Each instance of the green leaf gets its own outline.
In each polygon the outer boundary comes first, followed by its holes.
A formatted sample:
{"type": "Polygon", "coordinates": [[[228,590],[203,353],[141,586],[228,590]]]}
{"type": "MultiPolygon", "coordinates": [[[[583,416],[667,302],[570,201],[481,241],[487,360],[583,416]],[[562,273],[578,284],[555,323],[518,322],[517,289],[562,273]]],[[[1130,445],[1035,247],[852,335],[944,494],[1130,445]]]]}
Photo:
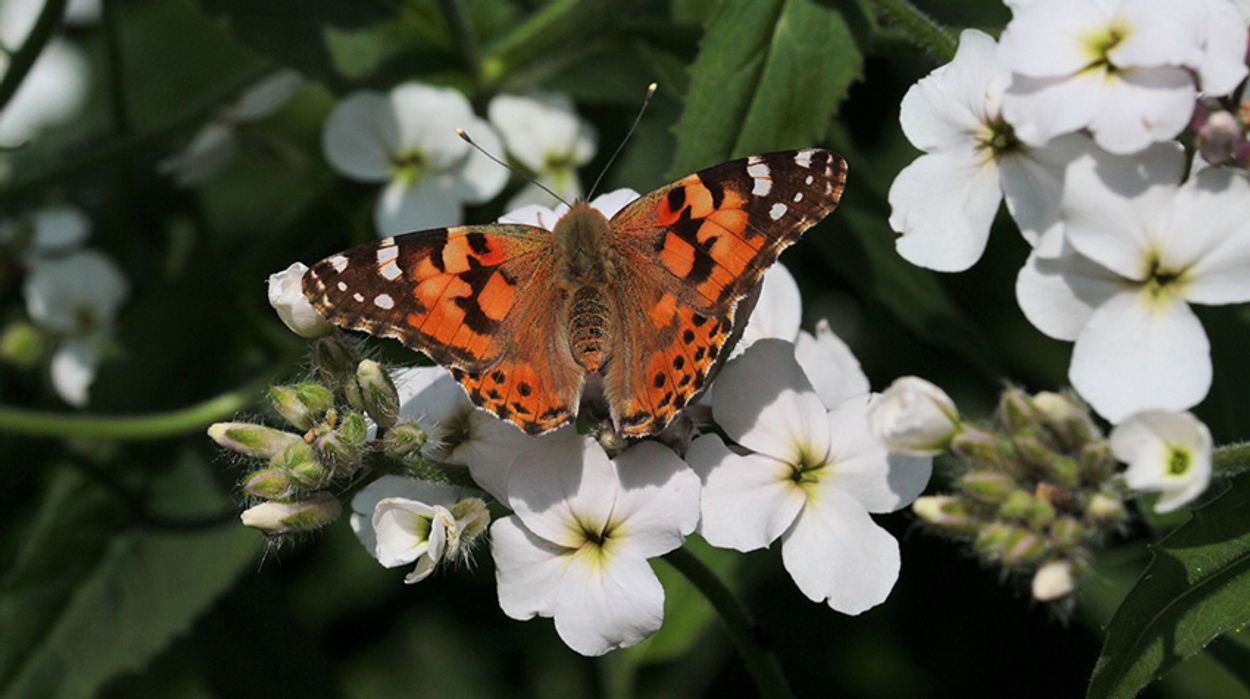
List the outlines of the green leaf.
{"type": "Polygon", "coordinates": [[[676,128],[678,146],[669,174],[675,178],[731,158],[756,152],[812,145],[821,137],[852,83],[861,77],[863,61],[845,17],[838,9],[821,6],[809,0],[730,0],[722,4],[709,20],[699,53],[691,69],[691,80],[684,113],[676,128]]]}
{"type": "Polygon", "coordinates": [[[1106,642],[1092,677],[1088,697],[1130,697],[1223,634],[1240,629],[1250,623],[1250,516],[1250,477],[1241,477],[1223,494],[1194,512],[1193,518],[1153,547],[1153,558],[1108,625],[1106,642]]]}
{"type": "MultiPolygon", "coordinates": [[[[75,476],[66,477],[79,496],[71,499],[54,491],[47,504],[51,510],[40,518],[68,525],[54,530],[41,527],[0,591],[0,611],[5,633],[4,647],[11,648],[18,639],[23,652],[15,664],[6,663],[0,682],[0,697],[86,697],[95,695],[104,683],[120,674],[140,669],[189,626],[254,560],[260,536],[233,523],[192,532],[129,530],[114,536],[88,567],[67,558],[83,553],[63,544],[81,537],[96,538],[113,531],[81,516],[83,505],[100,496],[75,476]],[[45,588],[55,591],[55,607],[40,597],[45,588]],[[9,634],[15,629],[21,630],[20,640],[9,634]]],[[[199,460],[183,460],[164,484],[157,484],[154,492],[180,498],[178,510],[182,515],[225,504],[199,460]]]]}

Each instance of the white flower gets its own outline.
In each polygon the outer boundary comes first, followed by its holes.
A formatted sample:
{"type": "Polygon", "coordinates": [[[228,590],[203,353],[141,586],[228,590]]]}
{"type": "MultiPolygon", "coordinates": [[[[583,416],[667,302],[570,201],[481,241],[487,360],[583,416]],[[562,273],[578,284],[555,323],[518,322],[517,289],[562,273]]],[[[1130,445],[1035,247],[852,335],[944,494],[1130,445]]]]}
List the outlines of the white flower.
{"type": "Polygon", "coordinates": [[[1076,160],[1067,171],[1062,213],[1068,245],[1062,256],[1047,261],[1033,254],[1017,278],[1017,298],[1027,318],[1042,332],[1057,339],[1076,341],[1069,376],[1074,387],[1097,412],[1115,423],[1145,408],[1184,410],[1200,402],[1209,391],[1212,370],[1207,335],[1188,304],[1228,304],[1250,300],[1250,184],[1243,176],[1224,168],[1205,168],[1180,185],[1185,166],[1183,153],[1177,144],[1157,144],[1134,158],[1095,153],[1076,160]]]}
{"type": "Polygon", "coordinates": [[[554,618],[557,633],[568,646],[583,655],[597,655],[638,643],[662,626],[664,591],[647,561],[682,546],[684,537],[693,531],[699,519],[699,479],[676,455],[655,441],[641,441],[611,462],[598,442],[585,437],[562,442],[558,447],[529,452],[518,459],[508,484],[509,501],[515,514],[496,521],[491,529],[500,605],[507,616],[523,620],[538,616],[554,618]]]}
{"type": "Polygon", "coordinates": [[[294,262],[287,269],[270,275],[268,279],[268,300],[283,322],[291,330],[302,337],[312,339],[326,335],[333,331],[334,326],[317,311],[303,294],[302,279],[308,268],[302,262],[294,262]]]}
{"type": "Polygon", "coordinates": [[[508,172],[459,138],[454,131],[461,127],[487,152],[500,152],[500,141],[488,123],[475,116],[467,99],[456,90],[409,82],[392,89],[388,95],[370,91],[353,93],[339,103],[327,119],[322,134],[323,151],[330,164],[343,175],[359,181],[387,183],[375,207],[375,225],[380,236],[392,235],[419,229],[461,224],[464,204],[481,204],[496,195],[506,183],[508,172]]]}
{"type": "Polygon", "coordinates": [[[1246,55],[1248,39],[1246,20],[1235,3],[1224,0],[1204,0],[1207,16],[1205,40],[1201,57],[1196,64],[1202,90],[1208,95],[1219,96],[1231,94],[1247,75],[1246,55]]]}
{"type": "Polygon", "coordinates": [[[426,433],[428,440],[421,453],[429,458],[447,463],[467,466],[475,483],[501,502],[507,503],[507,486],[510,471],[516,458],[527,451],[573,437],[577,434],[571,426],[539,437],[533,437],[486,411],[475,408],[464,391],[447,370],[440,367],[410,367],[394,372],[393,377],[399,394],[401,418],[412,420],[426,433]]]}
{"type": "Polygon", "coordinates": [[[216,174],[236,156],[239,150],[239,127],[252,122],[260,121],[274,115],[287,104],[304,79],[296,72],[291,70],[279,70],[242,92],[234,102],[227,106],[213,119],[203,125],[181,151],[157,163],[158,172],[172,176],[180,187],[192,187],[205,181],[216,174]]]}
{"type": "Polygon", "coordinates": [[[703,481],[701,534],[712,545],[746,551],[764,548],[781,537],[783,564],[802,592],[814,601],[826,601],[833,609],[856,615],[884,601],[899,575],[900,562],[898,544],[892,536],[872,521],[869,512],[892,512],[908,504],[923,490],[931,471],[931,459],[892,455],[869,434],[867,419],[868,396],[854,397],[827,411],[794,358],[793,346],[781,340],[762,340],[726,365],[719,378],[712,411],[726,435],[751,453],[743,456],[730,450],[717,435],[696,438],[686,456],[703,481]]]}
{"type": "Polygon", "coordinates": [[[90,231],[90,221],[80,209],[71,205],[58,205],[41,208],[21,217],[0,222],[0,244],[22,244],[28,264],[38,257],[63,253],[79,246],[86,240],[90,231]]]}
{"type": "Polygon", "coordinates": [[[1001,114],[1003,95],[1011,76],[998,62],[995,40],[978,30],[964,30],[955,58],[911,87],[900,107],[900,121],[909,141],[926,153],[902,170],[890,188],[891,226],[901,234],[895,244],[900,255],[915,265],[946,272],[962,271],[972,266],[984,252],[994,217],[1003,199],[1026,240],[1046,250],[1056,250],[1062,237],[1056,216],[1064,164],[1088,146],[1084,138],[1061,138],[1041,149],[1021,143],[1001,114]]]}
{"type": "MultiPolygon", "coordinates": [[[[1207,56],[1207,7],[1203,2],[1159,2],[1152,0],[1056,0],[1032,3],[1017,10],[1002,36],[998,58],[1014,75],[1003,101],[1003,114],[1023,142],[1040,146],[1056,136],[1088,127],[1099,146],[1116,153],[1138,152],[1153,142],[1175,138],[1187,124],[1198,92],[1190,69],[1199,69],[1207,56]]],[[[1218,49],[1223,43],[1215,40],[1213,47],[1218,49]]]]}
{"type": "MultiPolygon", "coordinates": [[[[17,91],[0,113],[0,146],[7,147],[19,146],[37,136],[43,128],[67,123],[79,113],[86,102],[89,88],[89,65],[81,50],[67,41],[54,37],[46,44],[17,91]]],[[[6,0],[0,3],[0,45],[9,50],[0,53],[0,75],[5,75],[10,62],[8,51],[16,51],[25,41],[44,6],[37,0],[6,0]]]]}
{"type": "Polygon", "coordinates": [[[397,476],[387,475],[370,484],[352,499],[351,526],[364,547],[385,567],[391,568],[415,563],[415,567],[405,578],[405,583],[412,584],[425,579],[441,561],[457,559],[468,550],[468,545],[485,529],[489,516],[484,502],[478,498],[468,497],[462,488],[397,476]]]}
{"type": "Polygon", "coordinates": [[[1163,411],[1145,411],[1133,415],[1112,430],[1109,438],[1112,451],[1116,458],[1129,466],[1124,475],[1127,485],[1134,490],[1162,493],[1155,506],[1156,511],[1162,513],[1171,512],[1192,501],[1206,490],[1212,474],[1212,437],[1207,427],[1192,414],[1163,411]]]}
{"type": "MultiPolygon", "coordinates": [[[[525,95],[500,95],[491,100],[487,110],[490,122],[499,132],[509,153],[536,176],[537,180],[569,202],[583,195],[582,187],[577,175],[577,168],[589,162],[597,150],[597,137],[593,126],[576,114],[572,100],[567,95],[545,92],[535,92],[525,95]]],[[[556,201],[539,187],[528,184],[505,205],[509,210],[530,204],[555,205],[556,201]]]]}
{"type": "Polygon", "coordinates": [[[893,452],[916,455],[933,455],[943,451],[960,428],[960,420],[956,406],[946,393],[932,383],[915,376],[906,376],[895,380],[871,405],[868,412],[869,425],[874,436],[893,452]]]}
{"type": "Polygon", "coordinates": [[[760,293],[739,341],[731,357],[741,354],[744,350],[759,339],[776,338],[794,342],[799,335],[802,317],[802,307],[800,289],[792,274],[782,263],[776,262],[763,275],[760,293]]]}
{"type": "Polygon", "coordinates": [[[81,250],[55,259],[33,258],[23,288],[27,311],[33,321],[46,330],[65,337],[67,342],[55,353],[51,367],[54,387],[65,401],[79,408],[86,403],[88,387],[94,377],[99,358],[99,351],[111,331],[113,320],[129,293],[129,285],[121,271],[111,259],[94,250],[81,250]]]}
{"type": "MultiPolygon", "coordinates": [[[[557,205],[554,209],[538,204],[532,204],[508,212],[499,218],[499,223],[510,223],[530,225],[549,230],[554,230],[555,224],[568,212],[569,207],[564,204],[557,205]]],[[[622,188],[598,196],[588,204],[609,219],[631,202],[639,198],[639,193],[631,189],[622,188]]]]}
{"type": "Polygon", "coordinates": [[[1046,563],[1039,567],[1032,580],[1031,589],[1034,599],[1045,602],[1058,599],[1072,592],[1075,588],[1075,581],[1072,562],[1068,560],[1054,560],[1046,563]]]}

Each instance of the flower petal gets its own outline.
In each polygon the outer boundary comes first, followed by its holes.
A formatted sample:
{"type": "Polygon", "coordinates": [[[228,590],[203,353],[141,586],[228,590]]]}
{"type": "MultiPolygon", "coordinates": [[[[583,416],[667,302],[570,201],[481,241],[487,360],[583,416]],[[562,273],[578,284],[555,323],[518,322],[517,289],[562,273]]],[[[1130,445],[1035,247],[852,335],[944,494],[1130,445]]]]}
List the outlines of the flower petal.
{"type": "Polygon", "coordinates": [[[356,92],[338,103],[327,119],[322,131],[322,148],[327,160],[334,169],[349,178],[369,182],[383,182],[391,177],[390,157],[399,147],[399,127],[389,100],[384,95],[374,92],[356,92]]]}
{"type": "Polygon", "coordinates": [[[431,536],[433,529],[431,520],[434,510],[430,505],[414,500],[397,497],[388,497],[379,501],[372,516],[372,525],[376,540],[376,557],[384,567],[393,568],[414,562],[431,548],[431,536]]]}
{"type": "MultiPolygon", "coordinates": [[[[396,127],[396,139],[391,142],[391,154],[414,150],[419,151],[426,160],[426,165],[438,173],[458,166],[474,150],[457,135],[455,129],[464,128],[476,141],[485,138],[486,134],[477,133],[483,125],[488,132],[490,128],[475,117],[470,104],[463,94],[452,88],[437,87],[417,82],[409,82],[393,87],[388,96],[388,106],[396,127]]],[[[499,146],[497,139],[489,144],[497,150],[499,146]]]]}
{"type": "Polygon", "coordinates": [[[508,484],[508,503],[528,529],[551,542],[570,548],[580,547],[589,533],[601,534],[608,524],[621,488],[618,472],[598,442],[588,437],[559,440],[521,454],[513,464],[508,484]]]}
{"type": "Polygon", "coordinates": [[[391,236],[409,232],[438,227],[459,225],[463,219],[463,199],[457,196],[458,187],[450,176],[432,175],[412,183],[396,180],[389,183],[380,196],[375,207],[375,226],[379,236],[391,236]]]}
{"type": "Polygon", "coordinates": [[[831,444],[828,473],[820,476],[819,486],[823,489],[832,489],[849,494],[869,512],[877,513],[892,512],[912,502],[927,486],[932,470],[932,458],[925,456],[910,456],[889,453],[885,446],[873,437],[868,425],[869,396],[848,400],[829,413],[831,444]]]}
{"type": "Polygon", "coordinates": [[[610,219],[627,205],[641,196],[638,192],[629,188],[622,188],[602,194],[590,201],[590,205],[599,211],[606,217],[610,219]]]}
{"type": "MultiPolygon", "coordinates": [[[[476,204],[484,203],[497,195],[506,185],[509,174],[507,170],[476,149],[471,149],[454,172],[456,187],[456,196],[469,203],[476,204]]],[[[485,152],[496,153],[502,150],[499,138],[486,121],[474,117],[468,122],[473,130],[473,138],[485,152]]]]}
{"type": "Polygon", "coordinates": [[[572,649],[586,656],[598,656],[613,650],[637,644],[658,630],[663,622],[664,589],[645,559],[629,557],[609,557],[596,561],[585,560],[588,554],[580,552],[567,568],[554,602],[555,627],[561,639],[572,649]]]}
{"type": "Polygon", "coordinates": [[[1204,38],[1206,26],[1206,9],[1203,2],[1169,2],[1161,3],[1156,0],[1119,0],[1115,18],[1132,28],[1106,53],[1113,64],[1122,68],[1133,66],[1155,66],[1185,64],[1192,61],[1204,38]]]}
{"type": "Polygon", "coordinates": [[[509,153],[532,171],[540,173],[547,171],[550,160],[559,159],[570,161],[576,165],[585,164],[595,152],[597,139],[593,126],[577,115],[572,100],[565,94],[535,91],[525,95],[500,95],[492,99],[488,107],[490,122],[501,132],[509,153]]]}
{"type": "Polygon", "coordinates": [[[990,225],[1002,199],[997,166],[992,159],[985,157],[970,146],[921,156],[901,171],[891,186],[888,197],[891,207],[890,226],[900,234],[895,246],[903,258],[916,265],[939,271],[962,271],[972,266],[983,254],[989,235],[990,225]]]}
{"type": "Polygon", "coordinates": [[[89,400],[89,389],[95,378],[100,361],[99,343],[93,340],[71,339],[61,344],[54,353],[50,363],[50,375],[54,391],[69,405],[79,408],[86,406],[89,400]]]}
{"type": "Polygon", "coordinates": [[[1109,24],[1110,14],[1098,3],[1085,0],[1052,0],[1048,2],[1037,2],[1018,8],[1001,36],[998,57],[1005,67],[1016,73],[1033,77],[1064,76],[1079,72],[1090,63],[1090,58],[1082,45],[1084,35],[1109,24]]]}
{"type": "Polygon", "coordinates": [[[1055,138],[1042,147],[1021,149],[1018,153],[1007,154],[999,159],[1000,183],[1008,210],[1020,229],[1022,234],[1042,257],[1058,256],[1063,240],[1059,208],[1063,190],[1064,171],[1069,162],[1096,147],[1088,137],[1078,134],[1070,134],[1055,138]]]}
{"type": "Polygon", "coordinates": [[[704,435],[693,441],[686,455],[687,460],[703,481],[700,533],[712,546],[748,551],[767,547],[790,527],[804,503],[804,493],[793,483],[791,466],[771,458],[759,455],[741,456],[730,451],[717,435],[704,435]]]}
{"type": "Polygon", "coordinates": [[[1136,490],[1163,492],[1155,507],[1157,512],[1170,512],[1191,501],[1207,489],[1211,477],[1213,441],[1208,428],[1192,414],[1163,411],[1145,411],[1133,415],[1114,429],[1109,438],[1113,455],[1129,465],[1124,475],[1127,485],[1136,490]]]}
{"type": "Polygon", "coordinates": [[[1207,337],[1199,321],[1185,302],[1179,298],[1166,296],[1155,299],[1145,290],[1121,291],[1095,311],[1077,339],[1069,373],[1073,386],[1094,409],[1113,423],[1141,410],[1154,409],[1183,410],[1195,405],[1205,397],[1210,387],[1212,370],[1207,337]]]}
{"type": "Polygon", "coordinates": [[[1053,138],[1086,127],[1097,114],[1107,77],[1105,70],[1092,69],[1073,76],[1047,77],[1030,77],[1020,74],[1015,75],[1003,98],[1003,116],[1013,126],[1015,135],[1023,142],[1034,147],[1043,146],[1053,138]]]}
{"type": "Polygon", "coordinates": [[[1156,141],[1163,141],[1176,137],[1189,122],[1197,95],[1190,72],[1180,67],[1162,66],[1158,67],[1123,69],[1108,80],[1102,93],[1099,109],[1089,125],[1098,145],[1114,154],[1131,154],[1140,152],[1156,141]]]}
{"type": "Polygon", "coordinates": [[[575,552],[551,543],[527,530],[516,515],[499,518],[491,526],[491,552],[495,563],[498,594],[500,605],[505,614],[513,619],[526,620],[538,615],[551,617],[555,606],[553,599],[560,593],[560,585],[566,566],[575,552]]]}
{"type": "Polygon", "coordinates": [[[1017,276],[1016,291],[1018,302],[1026,318],[1043,333],[1056,339],[1072,341],[1077,338],[1094,310],[1123,288],[1122,278],[1064,245],[1065,254],[1045,260],[1037,251],[1031,255],[1017,276]]]}
{"type": "Polygon", "coordinates": [[[862,506],[848,494],[834,491],[809,500],[792,527],[784,536],[782,550],[784,566],[802,592],[813,601],[827,601],[830,607],[845,614],[856,615],[884,602],[898,578],[901,563],[898,544],[895,538],[875,523],[862,506]]]}
{"type": "Polygon", "coordinates": [[[1250,221],[1250,183],[1243,174],[1224,168],[1206,168],[1192,176],[1177,192],[1171,228],[1160,242],[1162,262],[1174,270],[1184,270],[1183,295],[1192,302],[1208,304],[1238,303],[1250,300],[1250,221]]]}
{"type": "Polygon", "coordinates": [[[642,441],[627,449],[614,460],[620,479],[620,489],[611,515],[613,543],[621,542],[631,555],[648,558],[664,554],[681,546],[685,537],[694,531],[700,520],[700,478],[671,450],[655,441],[642,441]]]}
{"type": "Polygon", "coordinates": [[[988,119],[988,107],[997,103],[1009,77],[997,62],[995,41],[980,30],[967,29],[961,33],[957,51],[952,61],[938,68],[912,86],[903,98],[900,109],[900,122],[905,135],[913,145],[927,152],[970,147],[988,119]]]}
{"type": "Polygon", "coordinates": [[[1248,39],[1245,22],[1234,4],[1225,0],[1206,0],[1207,19],[1206,40],[1202,59],[1198,66],[1202,92],[1211,96],[1230,95],[1247,76],[1246,56],[1248,39]]]}
{"type": "Polygon", "coordinates": [[[351,504],[352,512],[350,523],[353,531],[370,555],[376,555],[377,540],[372,521],[378,503],[387,498],[402,498],[425,503],[429,505],[438,504],[449,506],[460,500],[463,495],[463,490],[457,487],[394,475],[385,475],[367,486],[353,497],[351,504]]]}
{"type": "Polygon", "coordinates": [[[866,396],[870,390],[869,382],[858,361],[846,344],[833,333],[827,320],[822,319],[816,323],[815,336],[802,330],[795,344],[795,357],[826,409],[831,409],[853,397],[866,396]]]}
{"type": "Polygon", "coordinates": [[[799,333],[802,311],[801,296],[797,282],[787,268],[782,263],[776,263],[765,272],[760,293],[740,340],[735,348],[733,356],[737,356],[755,341],[766,338],[777,338],[793,342],[799,333]]]}
{"type": "Polygon", "coordinates": [[[227,113],[229,119],[239,122],[258,121],[274,115],[286,105],[304,79],[295,70],[285,69],[274,72],[254,85],[243,91],[227,113]]]}
{"type": "Polygon", "coordinates": [[[129,295],[129,283],[116,263],[110,258],[95,250],[86,249],[53,259],[39,259],[32,264],[22,286],[27,310],[33,322],[50,331],[70,335],[86,332],[97,333],[108,328],[122,304],[129,295]]]}
{"type": "Polygon", "coordinates": [[[767,339],[756,343],[740,356],[728,362],[718,376],[713,397],[713,415],[730,438],[748,448],[786,463],[820,462],[828,451],[828,434],[826,411],[794,357],[793,344],[781,340],[767,339]]]}

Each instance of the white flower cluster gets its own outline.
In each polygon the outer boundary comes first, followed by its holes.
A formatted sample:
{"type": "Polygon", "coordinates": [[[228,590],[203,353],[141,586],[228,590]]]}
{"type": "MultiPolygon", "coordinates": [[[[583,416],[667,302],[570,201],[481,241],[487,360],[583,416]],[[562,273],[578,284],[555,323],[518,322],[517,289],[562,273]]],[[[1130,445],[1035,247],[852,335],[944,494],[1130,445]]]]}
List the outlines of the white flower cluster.
{"type": "MultiPolygon", "coordinates": [[[[843,613],[858,614],[884,601],[900,574],[899,544],[874,521],[870,514],[891,512],[909,504],[924,488],[932,471],[930,457],[891,455],[868,429],[869,383],[849,349],[822,322],[814,335],[800,330],[801,304],[797,284],[781,264],[766,274],[763,293],[745,334],[744,349],[726,364],[707,403],[734,448],[712,433],[695,438],[684,457],[659,441],[636,441],[611,457],[601,442],[567,427],[535,439],[475,407],[445,368],[419,367],[396,372],[401,418],[415,423],[426,436],[421,454],[438,462],[466,466],[474,482],[512,512],[490,526],[500,605],[505,613],[517,619],[552,617],[559,636],[577,652],[595,656],[640,642],[662,626],[664,591],[647,561],[680,547],[697,530],[711,545],[744,551],[766,548],[780,538],[783,565],[804,594],[843,613]]],[[[353,527],[366,548],[385,566],[416,564],[405,582],[417,582],[456,553],[455,540],[471,540],[488,519],[484,505],[462,490],[398,477],[383,477],[362,490],[353,501],[353,527]]],[[[309,321],[294,282],[303,271],[297,267],[270,278],[271,301],[296,332],[314,337],[325,328],[309,321]]],[[[532,204],[502,219],[551,228],[562,212],[532,204]]],[[[622,189],[596,198],[591,204],[609,217],[639,194],[622,189]]]]}
{"type": "Polygon", "coordinates": [[[63,400],[76,407],[84,407],[89,399],[89,389],[111,336],[114,319],[129,294],[129,284],[117,264],[102,252],[81,246],[90,233],[90,221],[81,210],[69,206],[54,206],[36,210],[17,218],[0,221],[0,247],[19,247],[26,274],[22,288],[28,316],[43,331],[57,340],[58,345],[51,358],[50,373],[53,387],[63,400]]]}
{"type": "Polygon", "coordinates": [[[1168,1],[1124,0],[1018,0],[1010,2],[1014,15],[998,42],[978,30],[963,31],[955,58],[915,84],[902,102],[900,117],[905,135],[925,153],[900,173],[889,194],[898,252],[911,263],[941,271],[964,271],[980,258],[1001,201],[1033,250],[1017,278],[1016,295],[1025,317],[1045,335],[1075,343],[1068,375],[1073,387],[1097,412],[1115,424],[1149,411],[1183,412],[1205,399],[1213,380],[1209,341],[1191,305],[1250,302],[1250,182],[1244,169],[1192,166],[1179,140],[1197,110],[1209,125],[1197,138],[1211,162],[1233,163],[1250,152],[1240,121],[1230,134],[1220,130],[1238,109],[1231,96],[1246,78],[1247,21],[1231,0],[1168,1]]]}
{"type": "MultiPolygon", "coordinates": [[[[386,94],[370,91],[354,92],[336,106],[323,128],[322,143],[326,159],[335,170],[354,180],[385,185],[375,207],[374,222],[379,236],[462,223],[464,205],[484,203],[499,194],[507,182],[508,172],[456,135],[461,128],[488,153],[501,153],[504,145],[515,161],[537,179],[567,199],[582,195],[576,168],[591,160],[598,144],[592,126],[576,114],[568,96],[549,93],[496,96],[488,106],[489,122],[475,115],[468,100],[459,91],[412,82],[399,85],[386,94]]],[[[534,185],[526,185],[509,202],[509,209],[531,204],[554,204],[549,195],[534,185]]]]}

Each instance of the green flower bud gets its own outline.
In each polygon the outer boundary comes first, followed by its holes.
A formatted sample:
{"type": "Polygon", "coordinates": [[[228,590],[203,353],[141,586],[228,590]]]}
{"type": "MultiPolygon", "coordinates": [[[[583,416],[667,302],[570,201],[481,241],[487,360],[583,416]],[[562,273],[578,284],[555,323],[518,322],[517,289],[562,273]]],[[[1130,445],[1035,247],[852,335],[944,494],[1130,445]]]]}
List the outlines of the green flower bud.
{"type": "Polygon", "coordinates": [[[399,411],[399,398],[396,387],[385,368],[378,362],[366,359],[361,361],[356,367],[356,382],[359,387],[363,404],[367,413],[382,430],[395,424],[399,411]]]}
{"type": "Polygon", "coordinates": [[[318,415],[311,410],[306,404],[299,400],[296,389],[292,386],[279,385],[270,387],[268,391],[270,402],[275,412],[296,429],[307,430],[316,423],[318,415]]]}
{"type": "Polygon", "coordinates": [[[1010,475],[997,471],[982,470],[969,472],[962,475],[958,482],[961,489],[970,496],[979,501],[993,504],[1002,502],[1008,498],[1019,485],[1010,475]]]}
{"type": "Polygon", "coordinates": [[[344,399],[351,408],[356,411],[363,412],[367,410],[361,389],[355,377],[351,376],[346,378],[341,387],[344,399]]]}
{"type": "Polygon", "coordinates": [[[1084,442],[1100,437],[1100,432],[1089,416],[1088,409],[1067,395],[1050,392],[1040,392],[1033,397],[1033,404],[1044,424],[1063,442],[1066,449],[1073,450],[1078,449],[1084,442]]]}
{"type": "Polygon", "coordinates": [[[298,399],[306,405],[310,411],[319,414],[325,413],[333,408],[334,402],[333,392],[322,384],[314,382],[302,382],[294,385],[298,399]]]}
{"type": "Polygon", "coordinates": [[[1054,521],[1050,529],[1051,539],[1058,548],[1065,549],[1072,549],[1080,544],[1085,532],[1084,526],[1073,517],[1065,516],[1054,521]]]}
{"type": "Polygon", "coordinates": [[[391,458],[401,460],[414,453],[418,453],[428,440],[428,436],[416,423],[409,421],[401,421],[394,425],[386,432],[383,442],[384,453],[391,458]]]}
{"type": "Polygon", "coordinates": [[[319,453],[332,465],[336,476],[350,475],[358,469],[362,461],[364,444],[367,438],[367,426],[361,413],[348,413],[336,429],[317,438],[316,447],[319,453]]]}
{"type": "Polygon", "coordinates": [[[300,435],[250,423],[232,422],[230,423],[216,423],[210,426],[207,432],[209,437],[223,447],[247,456],[264,459],[271,458],[294,443],[303,443],[300,435]]]}
{"type": "Polygon", "coordinates": [[[1030,530],[995,521],[982,529],[976,540],[976,546],[982,553],[999,559],[1005,564],[1011,566],[1029,562],[1045,555],[1047,548],[1046,541],[1030,530]]]}
{"type": "Polygon", "coordinates": [[[1087,443],[1082,447],[1079,457],[1081,475],[1087,482],[1097,484],[1102,483],[1115,474],[1117,462],[1111,452],[1110,446],[1107,441],[1101,439],[1087,443]]]}
{"type": "Polygon", "coordinates": [[[1014,386],[1006,389],[1001,395],[997,410],[997,418],[1010,434],[1026,430],[1035,429],[1039,419],[1039,415],[1033,404],[1032,400],[1026,392],[1014,386]]]}
{"type": "Polygon", "coordinates": [[[22,319],[11,323],[5,327],[0,337],[0,359],[20,368],[29,368],[38,363],[45,351],[47,342],[43,331],[33,324],[22,319]]]}
{"type": "Polygon", "coordinates": [[[243,490],[250,495],[265,499],[281,499],[289,496],[293,487],[293,483],[286,470],[282,468],[272,466],[255,471],[247,476],[243,485],[243,490]]]}
{"type": "Polygon", "coordinates": [[[325,465],[318,459],[317,455],[311,446],[302,441],[291,445],[273,458],[271,462],[271,466],[284,470],[293,481],[306,488],[316,488],[328,480],[329,472],[325,465]]]}
{"type": "Polygon", "coordinates": [[[965,423],[963,428],[951,439],[949,450],[977,468],[1004,471],[1016,475],[1021,470],[1015,460],[1014,449],[1009,442],[1002,440],[996,435],[965,423]]]}
{"type": "Polygon", "coordinates": [[[314,344],[314,355],[318,371],[325,383],[335,387],[354,374],[355,360],[353,353],[334,335],[319,338],[314,344]]]}
{"type": "Polygon", "coordinates": [[[1026,491],[1021,490],[1017,490],[1010,493],[1002,503],[998,512],[1000,516],[1004,518],[1018,521],[1022,521],[1027,518],[1033,507],[1034,497],[1026,491]]]}
{"type": "Polygon", "coordinates": [[[292,502],[267,501],[242,512],[241,519],[244,526],[261,530],[267,534],[272,535],[314,530],[326,526],[334,521],[341,515],[342,509],[338,500],[328,493],[321,492],[312,494],[308,499],[292,502]]]}
{"type": "Polygon", "coordinates": [[[1046,466],[1045,470],[1051,481],[1060,486],[1068,488],[1075,487],[1080,483],[1081,469],[1077,461],[1067,456],[1059,456],[1046,466]]]}
{"type": "Polygon", "coordinates": [[[1059,454],[1044,440],[1035,427],[1030,427],[1016,431],[1012,438],[1012,442],[1021,458],[1027,463],[1037,469],[1046,470],[1052,462],[1059,458],[1059,454]]]}
{"type": "Polygon", "coordinates": [[[1045,527],[1055,520],[1056,515],[1056,511],[1053,505],[1046,499],[1042,497],[1032,496],[1029,504],[1029,508],[1026,514],[1026,519],[1029,525],[1037,531],[1045,527]]]}
{"type": "Polygon", "coordinates": [[[1127,515],[1123,504],[1119,498],[1105,493],[1096,493],[1090,497],[1086,505],[1085,512],[1089,519],[1098,523],[1115,524],[1123,521],[1127,515]]]}
{"type": "Polygon", "coordinates": [[[921,496],[914,501],[912,507],[914,513],[927,523],[946,530],[959,533],[976,533],[984,523],[972,515],[963,501],[956,497],[946,496],[921,496]]]}

